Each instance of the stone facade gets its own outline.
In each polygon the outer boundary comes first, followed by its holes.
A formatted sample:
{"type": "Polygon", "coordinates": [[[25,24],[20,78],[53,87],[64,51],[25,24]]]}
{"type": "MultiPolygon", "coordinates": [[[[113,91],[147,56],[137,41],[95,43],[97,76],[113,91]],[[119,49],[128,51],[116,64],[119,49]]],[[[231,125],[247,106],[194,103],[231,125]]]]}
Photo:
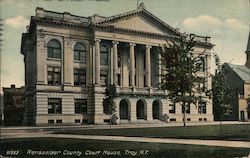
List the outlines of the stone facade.
{"type": "MultiPolygon", "coordinates": [[[[69,13],[58,13],[45,10],[41,8],[36,8],[36,16],[31,17],[31,22],[27,33],[23,33],[21,51],[24,56],[25,70],[26,100],[25,109],[26,113],[25,120],[26,124],[33,124],[37,125],[48,124],[79,124],[84,123],[103,124],[109,121],[110,115],[105,114],[103,104],[105,88],[107,84],[115,85],[118,96],[114,99],[120,123],[127,122],[133,122],[152,123],[156,121],[162,121],[167,114],[170,121],[182,122],[182,113],[180,105],[171,106],[171,114],[169,108],[171,103],[165,96],[167,92],[160,90],[158,85],[161,81],[160,75],[163,72],[160,63],[160,55],[157,51],[157,47],[166,44],[167,40],[174,39],[182,34],[177,30],[171,27],[150,13],[141,5],[138,9],[128,12],[110,17],[103,17],[96,15],[89,17],[81,17],[73,15],[69,13]]],[[[193,35],[197,42],[194,53],[200,54],[205,50],[206,59],[205,64],[207,69],[197,75],[205,78],[207,88],[211,88],[211,79],[207,76],[210,72],[211,52],[212,45],[209,37],[202,37],[193,35]]],[[[201,114],[196,106],[191,106],[190,113],[186,115],[189,121],[213,121],[212,103],[210,99],[205,106],[206,110],[201,114]]]]}

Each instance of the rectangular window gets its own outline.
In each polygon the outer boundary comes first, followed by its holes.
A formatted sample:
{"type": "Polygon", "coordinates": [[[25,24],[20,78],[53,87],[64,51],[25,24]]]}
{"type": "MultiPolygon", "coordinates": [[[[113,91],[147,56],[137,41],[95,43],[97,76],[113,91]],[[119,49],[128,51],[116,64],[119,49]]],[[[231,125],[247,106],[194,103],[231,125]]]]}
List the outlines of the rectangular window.
{"type": "Polygon", "coordinates": [[[101,70],[100,73],[101,85],[107,85],[108,83],[108,71],[104,70],[101,70]]]}
{"type": "Polygon", "coordinates": [[[202,72],[206,71],[205,70],[205,58],[199,58],[197,62],[198,70],[202,72]]]}
{"type": "Polygon", "coordinates": [[[118,56],[117,61],[118,67],[121,67],[121,55],[119,51],[118,52],[118,56]]]}
{"type": "Polygon", "coordinates": [[[146,56],[147,55],[143,54],[143,68],[146,69],[146,56]]]}
{"type": "Polygon", "coordinates": [[[134,67],[136,68],[137,64],[137,56],[135,52],[134,57],[134,65],[135,63],[134,67]]]}
{"type": "Polygon", "coordinates": [[[74,72],[74,85],[77,86],[82,85],[86,85],[86,70],[84,69],[76,69],[75,67],[74,72]]]}
{"type": "Polygon", "coordinates": [[[80,119],[75,119],[75,123],[80,123],[80,119]]]}
{"type": "Polygon", "coordinates": [[[48,120],[49,125],[50,124],[54,124],[54,120],[48,120]]]}
{"type": "Polygon", "coordinates": [[[206,102],[199,102],[198,105],[198,113],[201,114],[206,114],[206,102]]]}
{"type": "Polygon", "coordinates": [[[74,50],[74,60],[79,61],[86,62],[86,51],[76,50],[74,50]]]}
{"type": "Polygon", "coordinates": [[[205,78],[203,78],[199,77],[198,80],[198,87],[197,88],[199,89],[196,89],[200,92],[205,92],[206,89],[205,84],[205,78]]]}
{"type": "Polygon", "coordinates": [[[137,78],[135,74],[134,79],[135,84],[134,82],[135,86],[138,84],[136,84],[137,82],[137,78]]]}
{"type": "Polygon", "coordinates": [[[131,86],[131,79],[130,74],[129,72],[128,78],[129,82],[129,86],[131,86]]]}
{"type": "Polygon", "coordinates": [[[80,114],[87,114],[87,99],[75,99],[75,113],[80,114]]]}
{"type": "Polygon", "coordinates": [[[146,85],[146,76],[144,74],[144,82],[143,80],[144,84],[144,87],[148,87],[146,85]]]}
{"type": "Polygon", "coordinates": [[[60,123],[58,124],[62,123],[62,120],[56,120],[56,123],[60,123]]]}
{"type": "Polygon", "coordinates": [[[59,67],[48,67],[48,84],[51,85],[60,85],[61,83],[61,68],[59,67]]]}
{"type": "Polygon", "coordinates": [[[108,65],[108,53],[106,52],[100,52],[100,57],[101,59],[100,64],[103,65],[108,65]]]}
{"type": "Polygon", "coordinates": [[[170,118],[170,122],[175,122],[177,120],[174,118],[170,118]]]}
{"type": "MultiPolygon", "coordinates": [[[[186,105],[186,113],[188,113],[189,115],[190,111],[190,105],[186,105]]],[[[182,113],[184,113],[184,106],[182,106],[182,113]]]]}
{"type": "Polygon", "coordinates": [[[171,104],[169,104],[169,113],[175,113],[175,103],[171,104]]]}
{"type": "Polygon", "coordinates": [[[59,48],[48,47],[48,58],[54,58],[61,59],[61,49],[59,48]]]}
{"type": "Polygon", "coordinates": [[[62,108],[61,99],[59,98],[49,98],[48,101],[48,113],[51,114],[61,114],[62,112],[62,108]]]}
{"type": "Polygon", "coordinates": [[[121,85],[121,75],[119,74],[117,74],[117,83],[120,87],[121,85]]]}

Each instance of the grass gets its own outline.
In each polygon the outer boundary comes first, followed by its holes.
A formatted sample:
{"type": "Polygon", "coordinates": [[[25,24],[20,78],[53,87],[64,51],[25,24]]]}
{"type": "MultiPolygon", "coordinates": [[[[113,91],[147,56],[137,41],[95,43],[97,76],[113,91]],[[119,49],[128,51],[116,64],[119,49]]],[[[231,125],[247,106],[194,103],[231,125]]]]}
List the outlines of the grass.
{"type": "Polygon", "coordinates": [[[127,128],[119,129],[115,128],[107,129],[83,129],[83,128],[71,130],[63,129],[63,131],[56,131],[56,133],[74,134],[87,135],[97,135],[120,136],[130,136],[143,137],[166,138],[174,138],[197,139],[208,139],[231,140],[235,140],[250,141],[250,124],[237,124],[235,125],[222,125],[221,131],[221,135],[220,133],[220,129],[219,125],[209,125],[199,126],[177,127],[162,127],[140,128],[127,128]]]}
{"type": "Polygon", "coordinates": [[[0,147],[0,155],[6,155],[6,151],[11,149],[16,150],[20,150],[18,157],[24,158],[37,157],[39,158],[44,157],[52,157],[56,158],[59,157],[61,158],[66,157],[71,158],[78,157],[73,155],[69,156],[63,156],[62,154],[57,156],[30,156],[26,154],[28,149],[35,150],[56,150],[60,151],[69,150],[76,150],[84,152],[80,157],[92,157],[90,158],[99,157],[106,157],[110,158],[114,157],[134,157],[125,154],[125,150],[132,150],[138,152],[141,150],[149,150],[148,155],[139,155],[133,156],[136,158],[146,157],[153,158],[191,158],[189,157],[196,158],[226,158],[241,157],[246,156],[250,153],[249,149],[238,148],[216,147],[203,146],[191,145],[169,144],[151,143],[145,143],[133,142],[133,144],[130,142],[108,141],[83,140],[71,139],[42,138],[41,138],[33,138],[29,139],[9,139],[1,140],[0,147]],[[93,156],[86,156],[85,154],[86,150],[92,150],[96,151],[100,150],[102,152],[105,150],[117,150],[121,152],[121,156],[107,156],[103,155],[93,156]]]}

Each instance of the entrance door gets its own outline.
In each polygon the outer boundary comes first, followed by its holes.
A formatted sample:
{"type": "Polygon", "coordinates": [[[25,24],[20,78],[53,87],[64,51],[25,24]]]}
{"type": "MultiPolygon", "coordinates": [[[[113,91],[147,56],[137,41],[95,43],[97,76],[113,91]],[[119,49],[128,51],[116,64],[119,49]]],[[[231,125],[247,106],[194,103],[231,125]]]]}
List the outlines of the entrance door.
{"type": "Polygon", "coordinates": [[[244,111],[240,111],[240,121],[244,122],[245,120],[244,111]]]}
{"type": "Polygon", "coordinates": [[[159,119],[160,115],[160,106],[158,102],[156,101],[153,102],[153,106],[152,109],[153,107],[152,111],[153,115],[153,119],[159,119]]]}
{"type": "Polygon", "coordinates": [[[126,119],[127,121],[128,117],[128,104],[126,100],[121,100],[119,108],[120,112],[120,119],[126,119]]]}
{"type": "Polygon", "coordinates": [[[145,119],[145,113],[144,106],[144,102],[142,100],[138,100],[140,101],[137,101],[136,108],[137,119],[145,119]]]}

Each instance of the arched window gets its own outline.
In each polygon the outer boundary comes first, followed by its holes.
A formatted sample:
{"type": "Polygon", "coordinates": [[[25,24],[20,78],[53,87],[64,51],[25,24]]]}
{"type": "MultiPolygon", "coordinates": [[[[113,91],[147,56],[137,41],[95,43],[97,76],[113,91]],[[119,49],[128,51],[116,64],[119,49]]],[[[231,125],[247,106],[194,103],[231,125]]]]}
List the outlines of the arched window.
{"type": "Polygon", "coordinates": [[[74,60],[85,62],[86,62],[86,48],[83,44],[79,43],[76,43],[74,46],[74,60]]]}
{"type": "Polygon", "coordinates": [[[107,65],[108,63],[108,50],[106,46],[102,45],[100,48],[100,56],[101,60],[100,58],[100,64],[103,65],[107,65]]]}
{"type": "Polygon", "coordinates": [[[61,47],[60,43],[56,40],[52,39],[54,40],[51,40],[49,41],[47,47],[48,51],[48,55],[47,53],[48,58],[56,58],[61,59],[61,47]]]}

